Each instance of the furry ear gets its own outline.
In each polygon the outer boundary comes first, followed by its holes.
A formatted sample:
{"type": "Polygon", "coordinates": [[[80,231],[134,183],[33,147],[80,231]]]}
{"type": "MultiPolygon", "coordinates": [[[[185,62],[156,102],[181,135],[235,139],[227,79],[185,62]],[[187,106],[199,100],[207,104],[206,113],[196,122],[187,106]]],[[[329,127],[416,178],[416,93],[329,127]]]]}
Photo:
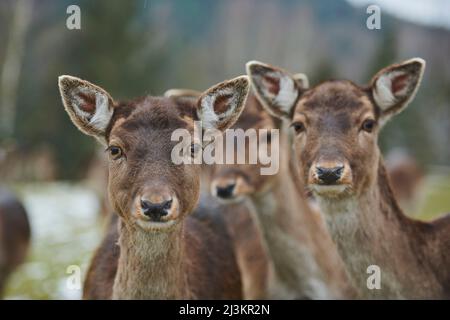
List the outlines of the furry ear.
{"type": "Polygon", "coordinates": [[[202,92],[194,90],[188,89],[168,89],[164,94],[165,97],[170,97],[179,98],[177,97],[184,98],[197,98],[201,96],[202,92]]]}
{"type": "Polygon", "coordinates": [[[251,61],[246,64],[247,73],[256,95],[264,107],[273,115],[280,118],[289,118],[291,115],[296,102],[299,95],[303,90],[307,89],[308,83],[307,77],[299,74],[294,76],[282,69],[259,62],[255,61],[251,61]]]}
{"type": "Polygon", "coordinates": [[[232,126],[236,121],[244,108],[249,88],[249,82],[247,76],[241,76],[218,84],[210,88],[203,93],[198,100],[197,114],[202,123],[203,128],[208,129],[214,128],[223,131],[232,126]]]}
{"type": "Polygon", "coordinates": [[[378,72],[373,78],[371,82],[371,88],[374,101],[381,110],[381,119],[385,121],[392,116],[402,111],[414,97],[420,84],[425,68],[426,62],[420,58],[414,58],[398,64],[395,64],[385,68],[378,72]]]}
{"type": "Polygon", "coordinates": [[[306,74],[301,73],[297,73],[293,75],[293,78],[297,81],[299,86],[302,90],[306,90],[309,89],[309,80],[306,74]]]}
{"type": "Polygon", "coordinates": [[[113,114],[113,108],[114,104],[113,100],[107,92],[101,88],[87,81],[71,76],[64,75],[59,77],[59,86],[60,92],[64,106],[72,121],[83,133],[93,136],[104,142],[104,136],[106,129],[110,122],[113,114]]]}
{"type": "Polygon", "coordinates": [[[178,101],[184,101],[196,103],[199,97],[201,96],[202,92],[194,90],[188,89],[169,89],[164,93],[164,97],[171,98],[172,98],[178,101]]]}

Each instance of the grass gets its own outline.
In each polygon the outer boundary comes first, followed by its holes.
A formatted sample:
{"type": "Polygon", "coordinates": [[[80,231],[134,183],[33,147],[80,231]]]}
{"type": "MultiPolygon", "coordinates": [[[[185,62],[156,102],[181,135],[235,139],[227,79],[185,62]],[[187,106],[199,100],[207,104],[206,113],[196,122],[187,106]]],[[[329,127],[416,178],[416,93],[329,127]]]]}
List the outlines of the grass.
{"type": "Polygon", "coordinates": [[[65,183],[51,183],[46,184],[18,186],[17,190],[23,200],[28,212],[32,229],[32,244],[27,261],[15,273],[11,278],[8,284],[5,297],[9,299],[79,299],[81,295],[81,290],[74,289],[68,285],[71,274],[67,272],[67,267],[75,265],[81,269],[81,282],[87,270],[88,263],[91,255],[100,240],[100,231],[98,217],[98,201],[93,192],[81,185],[73,185],[65,183]]]}

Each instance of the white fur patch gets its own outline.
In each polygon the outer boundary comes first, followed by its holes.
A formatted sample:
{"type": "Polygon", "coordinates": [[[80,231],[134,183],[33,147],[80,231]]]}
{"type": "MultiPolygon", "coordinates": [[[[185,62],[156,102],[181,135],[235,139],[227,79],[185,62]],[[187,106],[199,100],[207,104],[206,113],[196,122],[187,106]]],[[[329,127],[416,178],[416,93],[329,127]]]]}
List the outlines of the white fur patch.
{"type": "Polygon", "coordinates": [[[287,76],[282,75],[279,79],[280,79],[279,85],[280,89],[277,95],[274,100],[275,104],[279,106],[284,112],[289,113],[291,109],[297,98],[298,92],[295,86],[294,80],[287,76]]]}
{"type": "Polygon", "coordinates": [[[204,128],[217,128],[220,122],[225,119],[231,116],[235,110],[237,106],[237,98],[233,88],[226,88],[207,95],[202,99],[201,104],[201,118],[204,128]],[[225,112],[218,114],[214,111],[215,102],[217,98],[225,95],[230,97],[228,103],[229,106],[225,112]]]}
{"type": "Polygon", "coordinates": [[[374,98],[379,107],[383,110],[385,110],[392,106],[396,103],[396,99],[392,91],[392,79],[401,74],[400,72],[390,72],[379,77],[375,84],[374,98]]]}
{"type": "Polygon", "coordinates": [[[100,130],[104,131],[108,125],[112,117],[113,113],[113,109],[109,108],[108,99],[109,98],[102,94],[97,93],[99,94],[96,94],[96,111],[90,122],[92,126],[96,127],[100,130]]]}
{"type": "Polygon", "coordinates": [[[345,191],[347,187],[346,185],[311,185],[310,188],[320,194],[330,193],[337,194],[341,193],[345,191]]]}
{"type": "Polygon", "coordinates": [[[306,74],[300,73],[296,73],[298,74],[294,74],[293,77],[296,81],[300,83],[301,89],[309,89],[309,80],[306,74]]]}
{"type": "Polygon", "coordinates": [[[92,127],[100,131],[105,131],[112,117],[113,113],[113,109],[109,105],[108,97],[104,94],[99,92],[94,92],[90,89],[86,88],[80,88],[79,92],[89,95],[95,94],[95,110],[94,114],[92,114],[82,110],[81,107],[85,102],[78,94],[78,92],[74,92],[73,96],[74,98],[74,110],[77,115],[83,119],[92,127]]]}

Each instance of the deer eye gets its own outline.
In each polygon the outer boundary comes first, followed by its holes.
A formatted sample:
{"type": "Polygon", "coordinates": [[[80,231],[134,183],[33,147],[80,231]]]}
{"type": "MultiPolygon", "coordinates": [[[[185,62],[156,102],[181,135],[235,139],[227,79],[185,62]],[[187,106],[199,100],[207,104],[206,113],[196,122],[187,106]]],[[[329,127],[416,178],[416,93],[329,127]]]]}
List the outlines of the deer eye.
{"type": "Polygon", "coordinates": [[[368,119],[364,121],[361,128],[363,130],[370,133],[371,132],[372,132],[376,124],[376,121],[372,119],[368,119]]]}
{"type": "Polygon", "coordinates": [[[291,124],[291,128],[292,126],[293,128],[297,134],[305,131],[305,126],[303,122],[297,121],[299,122],[295,122],[291,124]]]}
{"type": "Polygon", "coordinates": [[[198,144],[196,143],[192,143],[190,147],[191,157],[195,157],[198,153],[201,148],[202,147],[198,144]]]}
{"type": "Polygon", "coordinates": [[[113,160],[116,160],[122,157],[123,156],[123,152],[121,148],[116,146],[110,146],[106,149],[108,150],[110,155],[113,160]]]}

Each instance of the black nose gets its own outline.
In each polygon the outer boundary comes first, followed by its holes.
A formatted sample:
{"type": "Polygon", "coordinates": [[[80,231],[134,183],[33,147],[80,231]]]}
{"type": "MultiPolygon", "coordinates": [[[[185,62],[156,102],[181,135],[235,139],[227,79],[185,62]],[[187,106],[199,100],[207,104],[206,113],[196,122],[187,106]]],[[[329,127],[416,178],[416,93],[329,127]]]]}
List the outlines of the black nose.
{"type": "Polygon", "coordinates": [[[165,201],[161,203],[156,203],[156,204],[146,200],[141,200],[141,208],[143,213],[150,218],[155,221],[159,221],[161,217],[166,216],[168,213],[172,205],[172,198],[171,200],[165,201]]]}
{"type": "Polygon", "coordinates": [[[217,196],[221,198],[228,199],[232,197],[235,186],[234,182],[233,184],[230,184],[225,187],[217,187],[217,196]]]}
{"type": "Polygon", "coordinates": [[[330,185],[336,183],[341,177],[343,172],[344,166],[338,166],[332,168],[316,167],[316,172],[319,179],[321,183],[328,185],[330,185]]]}

